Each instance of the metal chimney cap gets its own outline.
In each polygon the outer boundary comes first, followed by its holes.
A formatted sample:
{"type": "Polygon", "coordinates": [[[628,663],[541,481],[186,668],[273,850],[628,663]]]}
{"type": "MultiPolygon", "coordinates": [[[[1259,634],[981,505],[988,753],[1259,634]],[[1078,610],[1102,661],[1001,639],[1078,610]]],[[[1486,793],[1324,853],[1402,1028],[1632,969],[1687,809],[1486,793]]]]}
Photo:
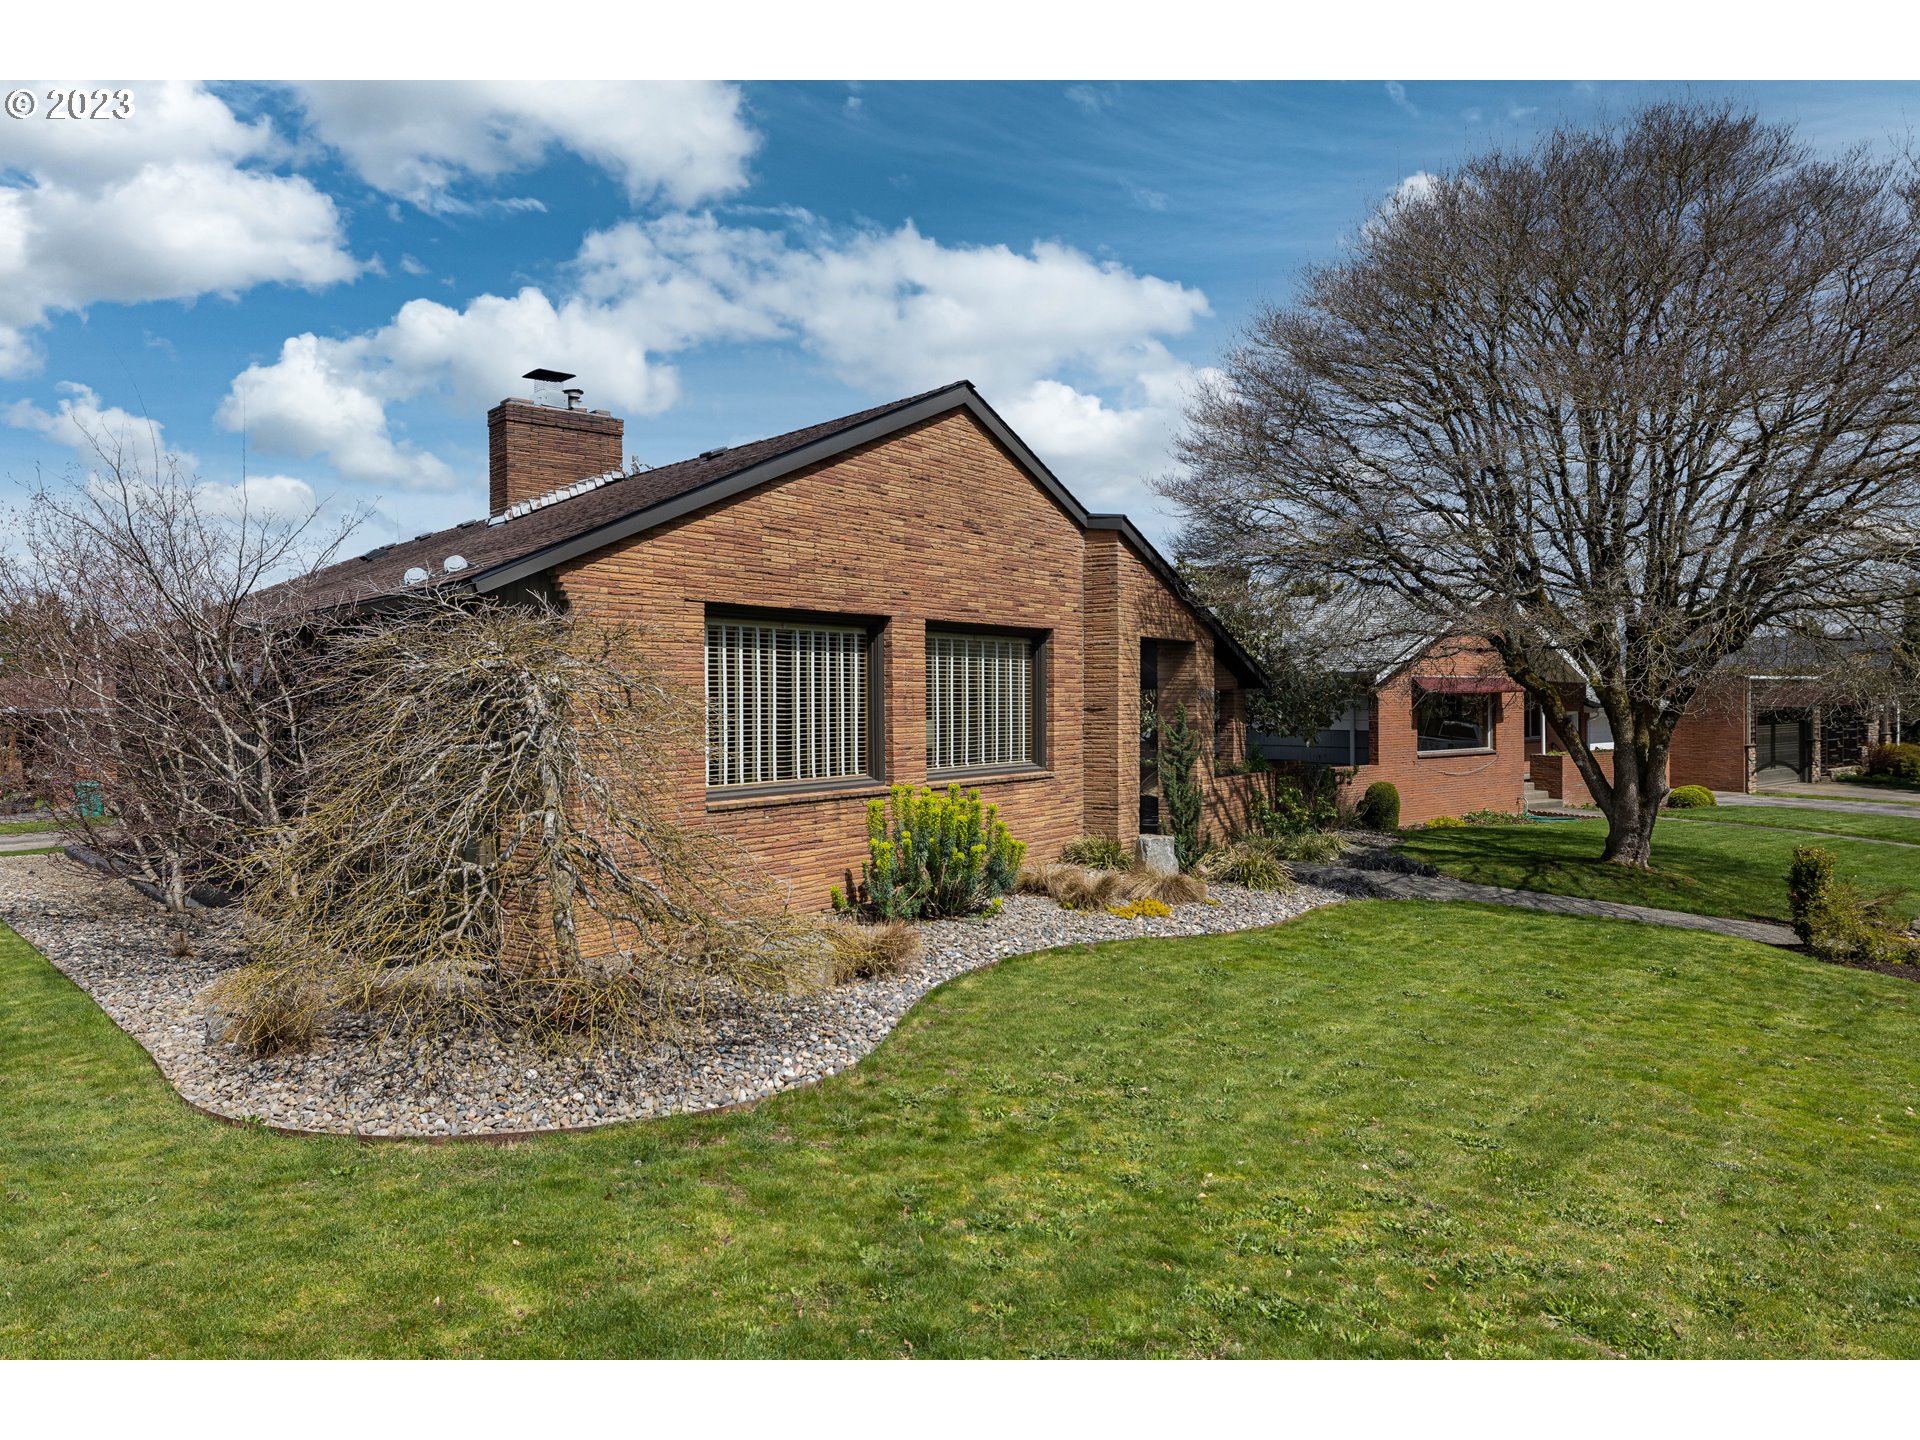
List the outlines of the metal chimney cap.
{"type": "Polygon", "coordinates": [[[525,373],[522,378],[541,383],[558,384],[576,378],[573,372],[562,372],[546,368],[537,368],[525,373]]]}

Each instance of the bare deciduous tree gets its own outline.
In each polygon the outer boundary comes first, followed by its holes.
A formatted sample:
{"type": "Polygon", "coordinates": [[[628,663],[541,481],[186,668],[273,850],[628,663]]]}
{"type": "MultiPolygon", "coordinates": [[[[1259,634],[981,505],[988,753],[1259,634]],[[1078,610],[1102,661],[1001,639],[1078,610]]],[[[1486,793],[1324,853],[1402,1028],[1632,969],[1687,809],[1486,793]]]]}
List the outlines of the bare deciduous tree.
{"type": "Polygon", "coordinates": [[[291,512],[263,511],[245,492],[200,484],[170,454],[147,461],[125,436],[95,433],[95,464],[37,489],[13,516],[13,548],[0,559],[0,607],[9,615],[12,674],[35,689],[46,727],[36,747],[36,784],[76,836],[115,853],[163,894],[170,909],[183,910],[193,884],[223,879],[257,836],[283,821],[304,761],[298,694],[315,624],[298,578],[331,559],[352,523],[326,530],[315,506],[291,512]],[[97,815],[75,793],[89,783],[101,787],[109,814],[97,815]]]}
{"type": "Polygon", "coordinates": [[[771,887],[712,829],[683,821],[675,780],[700,737],[701,702],[662,679],[634,632],[543,608],[443,601],[422,595],[411,607],[335,635],[324,681],[310,692],[315,751],[301,810],[256,854],[245,894],[252,964],[224,987],[236,1034],[262,1048],[303,1037],[326,1008],[383,1012],[408,1028],[480,1022],[541,1034],[658,1033],[695,1014],[717,984],[753,991],[784,988],[828,959],[818,928],[796,925],[771,887]]]}
{"type": "Polygon", "coordinates": [[[1674,726],[1700,687],[1758,631],[1872,612],[1895,624],[1920,542],[1920,195],[1913,169],[1859,152],[1822,159],[1781,128],[1719,106],[1656,105],[1598,133],[1562,127],[1525,153],[1492,152],[1404,193],[1367,223],[1343,259],[1307,274],[1297,304],[1265,310],[1192,408],[1181,452],[1189,468],[1162,486],[1190,518],[1182,548],[1199,562],[1243,567],[1266,583],[1390,597],[1373,611],[1485,634],[1553,727],[1609,821],[1605,858],[1645,867],[1674,726]],[[1616,740],[1610,777],[1582,741],[1553,681],[1571,667],[1599,699],[1616,740]]]}

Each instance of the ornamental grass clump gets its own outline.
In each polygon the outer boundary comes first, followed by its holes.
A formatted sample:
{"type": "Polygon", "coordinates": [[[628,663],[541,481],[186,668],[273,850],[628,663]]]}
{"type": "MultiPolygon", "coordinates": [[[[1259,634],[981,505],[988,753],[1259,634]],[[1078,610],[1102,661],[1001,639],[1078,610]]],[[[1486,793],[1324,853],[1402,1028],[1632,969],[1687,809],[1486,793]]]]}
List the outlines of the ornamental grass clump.
{"type": "Polygon", "coordinates": [[[853,981],[896,977],[906,972],[921,954],[922,942],[918,927],[903,921],[890,921],[872,924],[832,919],[820,921],[820,929],[832,949],[829,978],[832,984],[845,984],[853,981]]]}
{"type": "Polygon", "coordinates": [[[1015,886],[1020,893],[1047,896],[1068,910],[1088,911],[1101,909],[1120,899],[1127,892],[1127,876],[1120,872],[1060,863],[1049,865],[1025,866],[1019,873],[1015,886]]]}
{"type": "Polygon", "coordinates": [[[1349,848],[1348,843],[1337,836],[1326,832],[1308,832],[1300,835],[1270,836],[1248,836],[1238,843],[1259,849],[1279,861],[1318,864],[1327,864],[1339,859],[1349,848]]]}
{"type": "Polygon", "coordinates": [[[1256,842],[1242,841],[1233,845],[1211,851],[1201,861],[1197,872],[1209,882],[1237,885],[1250,890],[1280,891],[1292,888],[1295,882],[1292,871],[1268,846],[1256,842]]]}
{"type": "Polygon", "coordinates": [[[1013,839],[996,806],[982,803],[978,789],[963,792],[955,785],[942,792],[902,785],[892,787],[888,801],[873,800],[868,807],[869,858],[863,867],[863,899],[874,914],[886,920],[933,919],[964,916],[996,908],[999,898],[1013,889],[1026,853],[1026,844],[1013,839]]]}
{"type": "Polygon", "coordinates": [[[1125,876],[1126,894],[1134,900],[1151,900],[1168,906],[1208,902],[1207,884],[1199,875],[1186,872],[1160,873],[1136,866],[1125,876]]]}
{"type": "Polygon", "coordinates": [[[1083,836],[1072,841],[1062,848],[1059,858],[1060,863],[1107,871],[1124,871],[1132,864],[1132,858],[1128,850],[1119,840],[1104,836],[1083,836]]]}

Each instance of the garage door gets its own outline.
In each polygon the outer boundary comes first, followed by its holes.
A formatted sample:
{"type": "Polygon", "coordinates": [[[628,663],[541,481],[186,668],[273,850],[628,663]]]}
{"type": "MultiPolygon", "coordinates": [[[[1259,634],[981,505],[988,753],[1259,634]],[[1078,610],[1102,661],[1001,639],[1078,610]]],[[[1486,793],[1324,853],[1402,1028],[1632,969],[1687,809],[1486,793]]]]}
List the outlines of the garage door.
{"type": "Polygon", "coordinates": [[[1773,720],[1763,719],[1756,722],[1755,731],[1756,757],[1756,779],[1760,781],[1796,781],[1805,779],[1807,724],[1805,720],[1773,720]]]}

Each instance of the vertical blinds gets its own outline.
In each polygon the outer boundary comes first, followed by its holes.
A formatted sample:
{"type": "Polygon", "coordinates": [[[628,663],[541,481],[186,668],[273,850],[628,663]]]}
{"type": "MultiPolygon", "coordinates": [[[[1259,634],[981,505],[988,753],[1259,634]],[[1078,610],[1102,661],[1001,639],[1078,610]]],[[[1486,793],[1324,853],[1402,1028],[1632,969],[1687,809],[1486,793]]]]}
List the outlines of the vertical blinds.
{"type": "Polygon", "coordinates": [[[929,770],[942,771],[1027,763],[1033,760],[1032,692],[1032,644],[1027,638],[929,632],[927,640],[926,729],[929,770]]]}
{"type": "Polygon", "coordinates": [[[706,631],[707,783],[714,787],[855,776],[867,773],[866,633],[854,628],[709,620],[706,631]]]}

